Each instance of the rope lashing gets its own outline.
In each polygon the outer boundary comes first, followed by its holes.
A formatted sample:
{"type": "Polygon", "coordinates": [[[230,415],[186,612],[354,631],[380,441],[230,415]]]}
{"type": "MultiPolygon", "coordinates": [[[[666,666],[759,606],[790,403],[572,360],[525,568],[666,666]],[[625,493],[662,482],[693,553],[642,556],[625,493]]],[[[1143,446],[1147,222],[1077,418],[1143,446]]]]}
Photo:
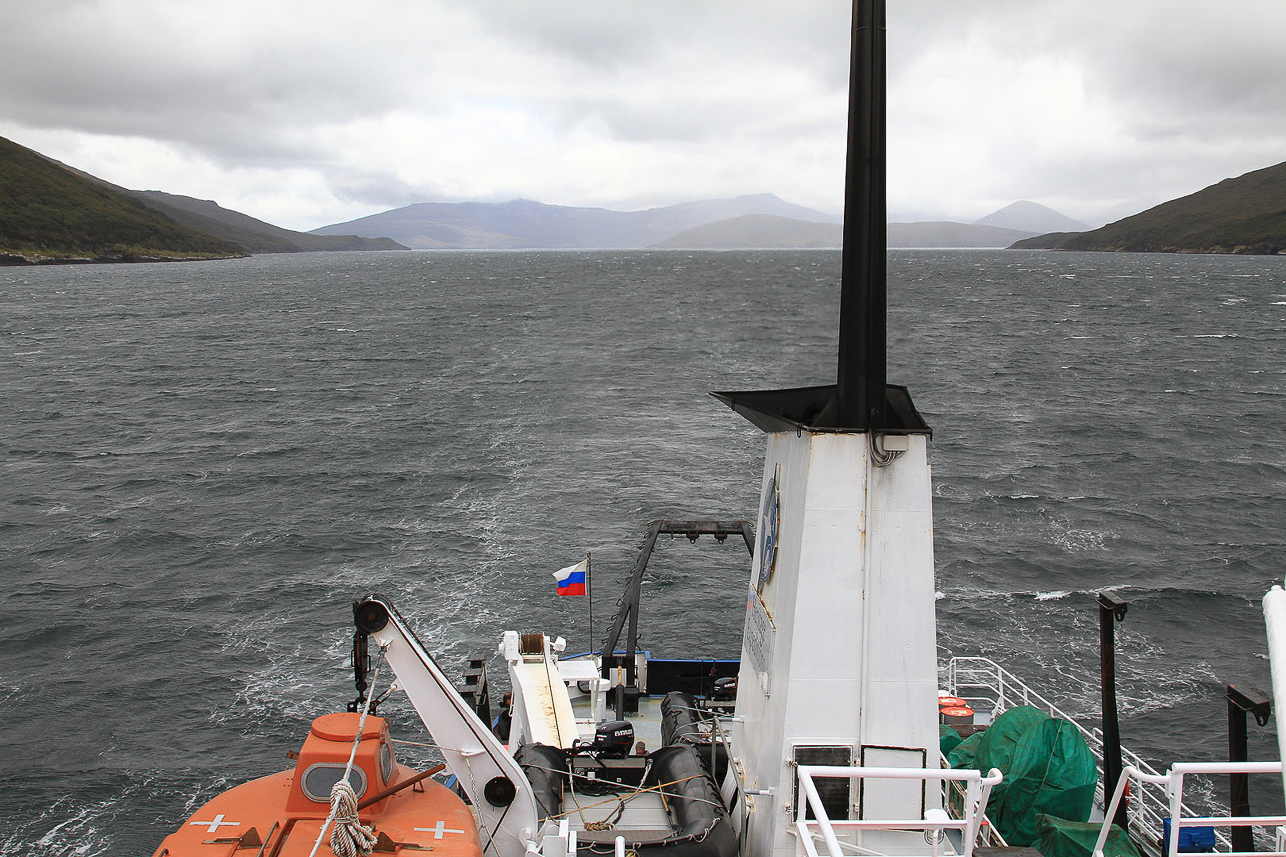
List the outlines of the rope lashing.
{"type": "Polygon", "coordinates": [[[332,788],[331,797],[334,824],[329,843],[331,849],[337,857],[364,857],[371,854],[377,839],[371,827],[363,825],[359,821],[356,794],[347,779],[339,779],[332,788]]]}
{"type": "Polygon", "coordinates": [[[370,681],[371,692],[363,708],[346,768],[344,774],[331,790],[331,812],[321,828],[308,857],[315,857],[328,828],[334,822],[330,843],[331,849],[336,857],[369,857],[377,840],[371,828],[363,825],[358,821],[357,799],[349,780],[358,747],[361,741],[374,693],[374,689],[385,650],[381,646],[380,659],[370,681]]]}

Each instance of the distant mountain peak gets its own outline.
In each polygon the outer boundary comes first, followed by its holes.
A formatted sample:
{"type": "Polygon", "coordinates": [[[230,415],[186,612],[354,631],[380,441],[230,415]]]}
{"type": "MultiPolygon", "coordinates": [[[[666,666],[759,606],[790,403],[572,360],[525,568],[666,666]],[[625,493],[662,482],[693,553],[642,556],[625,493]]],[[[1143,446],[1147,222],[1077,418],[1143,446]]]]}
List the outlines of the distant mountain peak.
{"type": "Polygon", "coordinates": [[[1065,215],[1045,205],[1030,200],[1021,200],[1012,203],[978,220],[974,221],[974,225],[993,226],[1036,233],[1088,231],[1090,226],[1065,215]]]}

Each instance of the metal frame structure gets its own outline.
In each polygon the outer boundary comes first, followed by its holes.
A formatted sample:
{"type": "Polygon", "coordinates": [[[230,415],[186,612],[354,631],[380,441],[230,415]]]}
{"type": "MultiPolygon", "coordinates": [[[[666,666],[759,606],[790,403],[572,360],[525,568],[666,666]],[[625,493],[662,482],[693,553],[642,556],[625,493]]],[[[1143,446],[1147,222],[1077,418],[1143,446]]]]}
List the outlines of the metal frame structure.
{"type": "Polygon", "coordinates": [[[624,667],[626,674],[625,685],[636,686],[638,678],[636,658],[638,651],[638,622],[642,593],[642,579],[658,537],[663,534],[684,536],[694,544],[701,535],[711,535],[721,544],[730,536],[740,536],[753,557],[755,536],[748,521],[740,520],[678,520],[665,519],[652,521],[626,588],[613,619],[611,628],[602,648],[601,675],[605,678],[611,678],[613,669],[624,667]],[[621,635],[629,621],[626,647],[623,652],[618,649],[621,635]]]}

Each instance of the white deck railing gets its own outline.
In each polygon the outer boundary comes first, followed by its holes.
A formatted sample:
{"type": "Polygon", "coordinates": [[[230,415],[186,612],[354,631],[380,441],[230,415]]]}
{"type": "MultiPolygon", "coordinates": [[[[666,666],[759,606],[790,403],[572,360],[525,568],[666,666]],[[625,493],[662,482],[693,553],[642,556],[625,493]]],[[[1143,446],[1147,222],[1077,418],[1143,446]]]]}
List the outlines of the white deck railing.
{"type": "Polygon", "coordinates": [[[1286,857],[1284,846],[1282,825],[1286,825],[1286,816],[1204,816],[1186,815],[1182,800],[1185,777],[1191,775],[1209,775],[1282,773],[1282,762],[1230,762],[1226,763],[1177,763],[1164,775],[1148,774],[1132,766],[1125,767],[1105,814],[1106,818],[1095,846],[1094,857],[1103,857],[1103,849],[1109,834],[1110,821],[1121,801],[1126,787],[1131,780],[1142,786],[1148,784],[1161,787],[1169,797],[1169,812],[1170,828],[1164,851],[1165,857],[1177,857],[1180,829],[1194,827],[1229,828],[1247,826],[1272,827],[1276,829],[1275,846],[1277,850],[1272,852],[1253,851],[1243,852],[1228,850],[1219,852],[1226,857],[1272,857],[1286,857]]]}
{"type": "MultiPolygon", "coordinates": [[[[944,780],[942,784],[944,807],[953,817],[957,818],[968,800],[967,783],[956,780],[944,780]]],[[[984,811],[980,816],[978,834],[975,840],[975,847],[1008,847],[1008,843],[992,823],[984,811]]],[[[939,754],[940,766],[944,769],[951,769],[944,754],[939,754]]]]}
{"type": "Polygon", "coordinates": [[[828,857],[848,857],[859,848],[853,843],[841,843],[837,832],[872,830],[899,831],[924,831],[930,857],[937,857],[951,850],[943,847],[947,830],[959,830],[962,841],[961,857],[971,857],[992,787],[1002,780],[1000,773],[994,769],[985,777],[977,770],[912,768],[818,766],[798,766],[797,773],[802,799],[798,803],[794,825],[797,836],[796,854],[800,857],[820,857],[815,839],[819,833],[828,857]],[[964,783],[966,791],[961,818],[951,818],[941,809],[929,809],[923,819],[830,819],[813,781],[814,776],[855,780],[872,779],[909,779],[923,781],[959,781],[964,783]],[[807,819],[809,809],[815,817],[807,819]]]}

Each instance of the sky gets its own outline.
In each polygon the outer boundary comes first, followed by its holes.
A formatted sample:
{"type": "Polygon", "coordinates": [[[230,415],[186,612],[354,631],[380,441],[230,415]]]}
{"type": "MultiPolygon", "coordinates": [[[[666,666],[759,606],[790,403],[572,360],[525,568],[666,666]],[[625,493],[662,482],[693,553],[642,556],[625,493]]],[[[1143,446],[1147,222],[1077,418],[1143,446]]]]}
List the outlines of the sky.
{"type": "MultiPolygon", "coordinates": [[[[193,195],[289,228],[306,230],[418,202],[537,200],[547,204],[632,209],[763,192],[827,212],[842,212],[850,4],[837,0],[300,0],[6,0],[0,35],[0,135],[121,186],[193,195]]],[[[1034,200],[1095,227],[1286,158],[1286,2],[1282,0],[888,0],[888,204],[890,220],[978,219],[1018,199],[1034,200]]]]}

